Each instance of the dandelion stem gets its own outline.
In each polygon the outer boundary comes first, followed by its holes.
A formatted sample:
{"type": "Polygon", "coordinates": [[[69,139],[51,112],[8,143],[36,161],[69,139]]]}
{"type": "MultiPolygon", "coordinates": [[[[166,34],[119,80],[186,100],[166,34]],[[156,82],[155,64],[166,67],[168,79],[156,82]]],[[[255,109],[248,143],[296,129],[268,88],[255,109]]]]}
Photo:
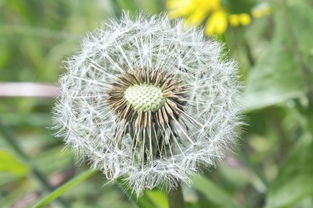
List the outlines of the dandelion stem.
{"type": "Polygon", "coordinates": [[[171,189],[168,194],[169,208],[185,208],[185,205],[183,196],[182,189],[180,184],[177,184],[179,185],[175,188],[177,189],[171,189]]]}

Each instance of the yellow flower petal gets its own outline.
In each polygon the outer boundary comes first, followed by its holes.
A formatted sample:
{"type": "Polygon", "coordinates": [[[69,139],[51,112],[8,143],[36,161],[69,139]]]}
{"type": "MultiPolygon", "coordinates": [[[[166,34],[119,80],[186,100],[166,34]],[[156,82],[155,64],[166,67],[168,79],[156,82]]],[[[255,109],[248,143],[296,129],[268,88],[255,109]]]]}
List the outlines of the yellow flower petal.
{"type": "Polygon", "coordinates": [[[188,7],[193,4],[192,0],[169,0],[166,2],[166,6],[170,9],[172,9],[181,8],[188,7]]]}
{"type": "Polygon", "coordinates": [[[191,12],[191,11],[186,9],[184,10],[177,10],[169,11],[168,14],[169,18],[172,19],[185,16],[189,15],[191,12]]]}
{"type": "Polygon", "coordinates": [[[245,26],[250,24],[251,22],[251,16],[250,18],[249,14],[243,13],[239,15],[240,19],[240,23],[245,26]]]}
{"type": "MultiPolygon", "coordinates": [[[[169,10],[168,16],[171,18],[185,17],[184,22],[184,27],[199,26],[207,17],[208,19],[205,29],[207,35],[220,34],[224,33],[228,26],[228,22],[232,27],[237,27],[241,25],[247,25],[251,23],[251,17],[248,13],[236,14],[228,14],[224,9],[221,4],[221,0],[167,0],[167,6],[169,10]]],[[[255,15],[260,15],[259,13],[255,15]]]]}
{"type": "Polygon", "coordinates": [[[213,13],[209,19],[206,24],[206,34],[209,36],[211,36],[215,34],[223,34],[226,30],[228,25],[227,16],[226,12],[224,10],[220,9],[213,13]]]}
{"type": "Polygon", "coordinates": [[[234,14],[229,16],[229,21],[230,25],[234,27],[238,27],[240,24],[240,20],[239,15],[234,14]]]}
{"type": "Polygon", "coordinates": [[[166,4],[166,5],[169,10],[169,17],[171,18],[175,18],[184,16],[188,17],[191,15],[190,19],[186,21],[188,24],[197,25],[201,23],[213,10],[215,10],[220,7],[220,1],[222,0],[168,0],[166,4]]]}
{"type": "Polygon", "coordinates": [[[192,13],[195,8],[193,4],[192,5],[192,0],[169,0],[167,3],[167,7],[168,7],[170,11],[169,11],[168,15],[171,19],[184,16],[187,16],[192,13]]]}
{"type": "Polygon", "coordinates": [[[215,10],[219,8],[220,8],[221,4],[221,0],[193,0],[193,4],[198,6],[196,7],[198,8],[209,11],[215,10]]]}
{"type": "Polygon", "coordinates": [[[185,27],[194,26],[199,26],[207,16],[208,15],[206,11],[204,10],[200,10],[196,12],[195,12],[189,16],[189,17],[185,19],[184,24],[185,27]]]}

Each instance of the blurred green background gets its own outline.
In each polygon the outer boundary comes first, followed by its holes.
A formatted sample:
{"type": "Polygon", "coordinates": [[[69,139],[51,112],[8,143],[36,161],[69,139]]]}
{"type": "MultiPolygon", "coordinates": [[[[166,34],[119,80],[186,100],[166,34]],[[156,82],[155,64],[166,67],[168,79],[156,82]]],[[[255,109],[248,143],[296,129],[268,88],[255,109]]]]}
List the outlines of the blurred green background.
{"type": "MultiPolygon", "coordinates": [[[[183,186],[186,203],[191,208],[231,207],[264,208],[313,208],[313,202],[313,77],[313,0],[274,0],[268,1],[273,14],[253,20],[251,24],[245,27],[229,28],[225,34],[218,36],[219,41],[224,42],[229,54],[239,62],[241,76],[244,86],[242,101],[244,108],[244,121],[248,124],[244,127],[238,146],[233,153],[229,153],[225,161],[194,178],[192,186],[183,186]]],[[[47,203],[55,196],[62,196],[49,204],[37,207],[112,208],[141,207],[146,208],[167,208],[167,198],[165,192],[158,190],[148,191],[140,198],[133,197],[125,185],[118,183],[107,184],[104,176],[100,173],[88,171],[87,165],[78,163],[73,153],[64,147],[62,140],[54,138],[50,129],[51,123],[51,108],[54,102],[54,98],[42,98],[0,97],[0,207],[9,207],[16,208],[31,207],[39,201],[47,203]],[[54,188],[58,191],[45,198],[54,188]]],[[[55,83],[63,70],[62,61],[79,49],[82,36],[89,31],[93,31],[108,18],[119,18],[123,9],[135,16],[139,10],[149,15],[166,11],[166,0],[0,0],[0,82],[32,82],[55,83]]],[[[251,6],[266,2],[261,0],[229,0],[224,4],[239,8],[243,12],[250,13],[251,6]]]]}

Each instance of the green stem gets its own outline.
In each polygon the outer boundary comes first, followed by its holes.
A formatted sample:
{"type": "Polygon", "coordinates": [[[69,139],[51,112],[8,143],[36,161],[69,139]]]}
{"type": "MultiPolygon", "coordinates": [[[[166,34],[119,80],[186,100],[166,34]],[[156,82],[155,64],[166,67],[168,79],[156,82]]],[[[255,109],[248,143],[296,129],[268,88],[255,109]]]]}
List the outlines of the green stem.
{"type": "Polygon", "coordinates": [[[74,186],[85,180],[96,173],[98,171],[96,170],[92,170],[92,169],[83,172],[73,178],[67,182],[60,186],[55,190],[44,197],[37,203],[32,207],[35,208],[39,208],[44,207],[54,200],[58,198],[62,194],[70,189],[74,186]]]}
{"type": "Polygon", "coordinates": [[[247,56],[250,66],[251,67],[253,67],[255,64],[255,62],[252,52],[250,45],[246,39],[245,37],[244,39],[244,45],[247,56]]]}
{"type": "MultiPolygon", "coordinates": [[[[45,191],[50,192],[54,190],[54,189],[50,184],[46,178],[37,167],[33,164],[31,160],[28,156],[22,149],[17,142],[15,136],[14,136],[12,131],[0,121],[0,134],[2,134],[3,138],[10,147],[21,160],[30,167],[32,174],[45,190],[45,191]]],[[[59,200],[58,198],[58,203],[63,207],[69,207],[68,203],[65,200],[60,198],[59,200]]]]}
{"type": "Polygon", "coordinates": [[[239,28],[241,33],[240,32],[241,36],[243,45],[246,55],[247,55],[247,59],[249,63],[250,67],[253,67],[254,66],[256,62],[253,54],[252,51],[249,41],[248,41],[246,36],[246,32],[245,28],[239,28]]]}
{"type": "Polygon", "coordinates": [[[177,189],[171,189],[169,193],[168,194],[169,208],[185,208],[185,205],[183,196],[182,189],[180,184],[177,184],[179,185],[175,188],[177,189]]]}
{"type": "Polygon", "coordinates": [[[121,16],[121,9],[118,2],[116,1],[118,0],[112,0],[110,1],[112,8],[113,12],[115,17],[118,18],[121,16]]]}

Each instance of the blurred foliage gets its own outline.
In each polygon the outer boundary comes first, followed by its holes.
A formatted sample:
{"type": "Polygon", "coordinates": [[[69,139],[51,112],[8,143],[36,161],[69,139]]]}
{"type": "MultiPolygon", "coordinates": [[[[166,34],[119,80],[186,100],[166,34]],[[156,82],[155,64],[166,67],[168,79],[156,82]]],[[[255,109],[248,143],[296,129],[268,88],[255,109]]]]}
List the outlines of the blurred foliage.
{"type": "MultiPolygon", "coordinates": [[[[253,20],[249,27],[229,28],[225,34],[217,39],[224,42],[231,55],[239,62],[242,80],[245,86],[242,101],[245,111],[244,119],[247,124],[244,128],[240,141],[240,145],[235,152],[229,155],[224,163],[200,176],[195,176],[193,185],[184,187],[185,198],[190,208],[230,207],[273,208],[313,208],[313,202],[313,99],[312,83],[313,77],[313,4],[312,0],[274,0],[269,2],[273,12],[271,16],[253,20]]],[[[43,207],[70,207],[81,208],[96,207],[121,208],[126,207],[167,208],[167,200],[165,192],[158,190],[147,191],[140,199],[135,198],[123,183],[107,184],[101,172],[88,177],[88,168],[84,166],[79,168],[72,152],[64,148],[61,140],[53,138],[52,131],[47,128],[51,125],[50,110],[54,99],[24,98],[1,98],[0,107],[0,122],[3,126],[0,130],[0,207],[31,207],[39,201],[53,198],[60,195],[62,198],[43,207]],[[45,180],[55,187],[61,187],[49,195],[45,184],[45,180]]],[[[142,11],[150,15],[164,11],[165,0],[44,0],[0,0],[0,81],[55,83],[63,72],[62,61],[78,49],[82,35],[88,31],[92,31],[108,18],[118,18],[123,8],[135,16],[138,11],[142,11]]],[[[229,0],[222,3],[237,11],[244,12],[253,5],[258,4],[263,0],[245,0],[235,1],[229,0]]]]}

